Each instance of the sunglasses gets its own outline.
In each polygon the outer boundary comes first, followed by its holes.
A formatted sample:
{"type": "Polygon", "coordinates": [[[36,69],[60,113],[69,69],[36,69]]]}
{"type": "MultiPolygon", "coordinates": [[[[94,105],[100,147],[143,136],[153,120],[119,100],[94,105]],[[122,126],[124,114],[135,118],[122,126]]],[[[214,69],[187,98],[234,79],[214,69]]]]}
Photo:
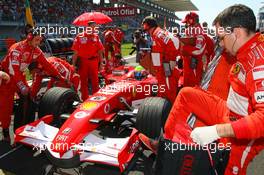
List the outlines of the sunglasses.
{"type": "Polygon", "coordinates": [[[222,42],[225,38],[226,36],[232,34],[230,33],[226,33],[228,34],[224,34],[223,36],[217,36],[216,40],[218,44],[219,43],[222,42]]]}
{"type": "Polygon", "coordinates": [[[219,43],[224,40],[227,35],[228,35],[230,34],[226,34],[222,36],[218,36],[217,39],[217,40],[219,43]]]}

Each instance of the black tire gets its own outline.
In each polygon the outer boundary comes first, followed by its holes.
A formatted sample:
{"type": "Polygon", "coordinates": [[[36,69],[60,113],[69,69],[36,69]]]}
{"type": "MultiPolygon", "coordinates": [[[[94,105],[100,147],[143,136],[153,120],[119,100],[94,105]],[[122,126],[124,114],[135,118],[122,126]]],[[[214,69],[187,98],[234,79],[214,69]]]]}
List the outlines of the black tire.
{"type": "Polygon", "coordinates": [[[63,38],[62,41],[63,39],[66,51],[70,51],[73,43],[71,39],[72,38],[63,38]]]}
{"type": "Polygon", "coordinates": [[[159,97],[147,97],[149,98],[145,98],[138,111],[136,118],[136,127],[139,131],[140,132],[153,139],[159,138],[161,130],[163,127],[166,121],[170,111],[171,107],[171,103],[167,100],[163,98],[159,97]]]}
{"type": "Polygon", "coordinates": [[[77,152],[72,158],[67,159],[57,158],[52,155],[48,150],[45,150],[45,153],[48,159],[52,164],[53,165],[57,166],[56,167],[68,169],[71,168],[75,168],[79,166],[80,166],[81,162],[80,160],[80,156],[77,152]]]}
{"type": "Polygon", "coordinates": [[[57,44],[58,49],[57,47],[58,50],[57,51],[58,53],[62,53],[65,52],[65,45],[63,40],[58,38],[57,40],[56,38],[57,44]]]}
{"type": "Polygon", "coordinates": [[[41,43],[39,47],[40,47],[41,50],[45,53],[49,52],[46,46],[46,41],[45,41],[41,43]]]}
{"type": "Polygon", "coordinates": [[[71,49],[74,41],[74,39],[72,38],[68,38],[69,50],[69,51],[73,50],[71,49]]]}
{"type": "Polygon", "coordinates": [[[41,175],[54,175],[55,171],[55,167],[54,166],[49,164],[50,165],[44,165],[42,168],[42,170],[41,175]]]}
{"type": "Polygon", "coordinates": [[[39,105],[39,112],[38,114],[39,118],[40,118],[46,115],[51,114],[55,117],[55,121],[53,122],[59,121],[59,118],[60,114],[65,113],[71,113],[73,109],[72,108],[72,103],[75,101],[80,101],[79,97],[76,92],[75,92],[72,90],[67,88],[57,87],[53,87],[46,92],[42,98],[39,105]]]}
{"type": "Polygon", "coordinates": [[[58,51],[58,44],[56,40],[57,39],[48,39],[47,42],[49,43],[52,53],[57,53],[58,51]]]}

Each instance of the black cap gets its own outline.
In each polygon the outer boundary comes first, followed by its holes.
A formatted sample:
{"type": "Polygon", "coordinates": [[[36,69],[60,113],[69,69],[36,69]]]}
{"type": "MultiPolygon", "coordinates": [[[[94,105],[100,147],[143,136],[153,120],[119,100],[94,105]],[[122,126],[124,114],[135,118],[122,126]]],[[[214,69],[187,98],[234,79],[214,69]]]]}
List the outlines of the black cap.
{"type": "Polygon", "coordinates": [[[142,24],[146,24],[145,23],[147,24],[151,27],[157,27],[158,26],[157,21],[154,17],[150,16],[148,16],[143,19],[142,24]]]}

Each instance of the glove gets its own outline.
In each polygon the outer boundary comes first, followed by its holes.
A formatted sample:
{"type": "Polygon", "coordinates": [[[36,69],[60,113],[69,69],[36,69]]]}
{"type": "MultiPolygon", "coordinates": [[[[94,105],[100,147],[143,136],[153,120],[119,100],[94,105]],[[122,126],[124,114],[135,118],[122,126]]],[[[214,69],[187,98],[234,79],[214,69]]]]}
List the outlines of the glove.
{"type": "Polygon", "coordinates": [[[213,142],[218,139],[220,138],[217,132],[216,125],[213,126],[199,127],[198,127],[194,129],[191,133],[191,135],[190,135],[193,141],[203,146],[213,142]]]}
{"type": "MultiPolygon", "coordinates": [[[[6,81],[7,84],[10,80],[10,77],[7,73],[0,71],[0,80],[2,80],[2,79],[6,81]]],[[[0,84],[1,86],[1,82],[0,84]]]]}

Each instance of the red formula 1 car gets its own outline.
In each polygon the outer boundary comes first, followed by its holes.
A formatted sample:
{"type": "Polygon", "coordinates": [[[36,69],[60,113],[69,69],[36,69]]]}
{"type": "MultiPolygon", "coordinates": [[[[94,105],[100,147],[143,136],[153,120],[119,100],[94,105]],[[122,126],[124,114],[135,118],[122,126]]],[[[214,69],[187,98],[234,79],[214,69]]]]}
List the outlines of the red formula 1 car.
{"type": "Polygon", "coordinates": [[[172,105],[165,99],[158,97],[153,97],[159,89],[156,79],[152,75],[148,75],[141,80],[136,80],[130,76],[133,72],[132,67],[123,67],[118,69],[118,74],[113,74],[108,78],[112,80],[112,83],[107,85],[85,101],[81,103],[77,94],[73,91],[69,89],[55,87],[47,91],[42,98],[40,103],[38,115],[40,119],[27,125],[21,127],[16,130],[15,141],[24,144],[31,146],[35,149],[44,151],[47,157],[55,167],[64,168],[73,168],[77,167],[83,162],[92,162],[110,165],[119,167],[121,172],[129,171],[134,158],[136,158],[136,154],[141,146],[138,136],[138,130],[153,138],[159,137],[162,126],[166,119],[172,105]],[[109,127],[115,128],[119,132],[132,126],[128,137],[118,138],[106,138],[107,134],[100,133],[100,130],[109,127]],[[125,71],[125,75],[120,73],[121,69],[125,71]]]}

